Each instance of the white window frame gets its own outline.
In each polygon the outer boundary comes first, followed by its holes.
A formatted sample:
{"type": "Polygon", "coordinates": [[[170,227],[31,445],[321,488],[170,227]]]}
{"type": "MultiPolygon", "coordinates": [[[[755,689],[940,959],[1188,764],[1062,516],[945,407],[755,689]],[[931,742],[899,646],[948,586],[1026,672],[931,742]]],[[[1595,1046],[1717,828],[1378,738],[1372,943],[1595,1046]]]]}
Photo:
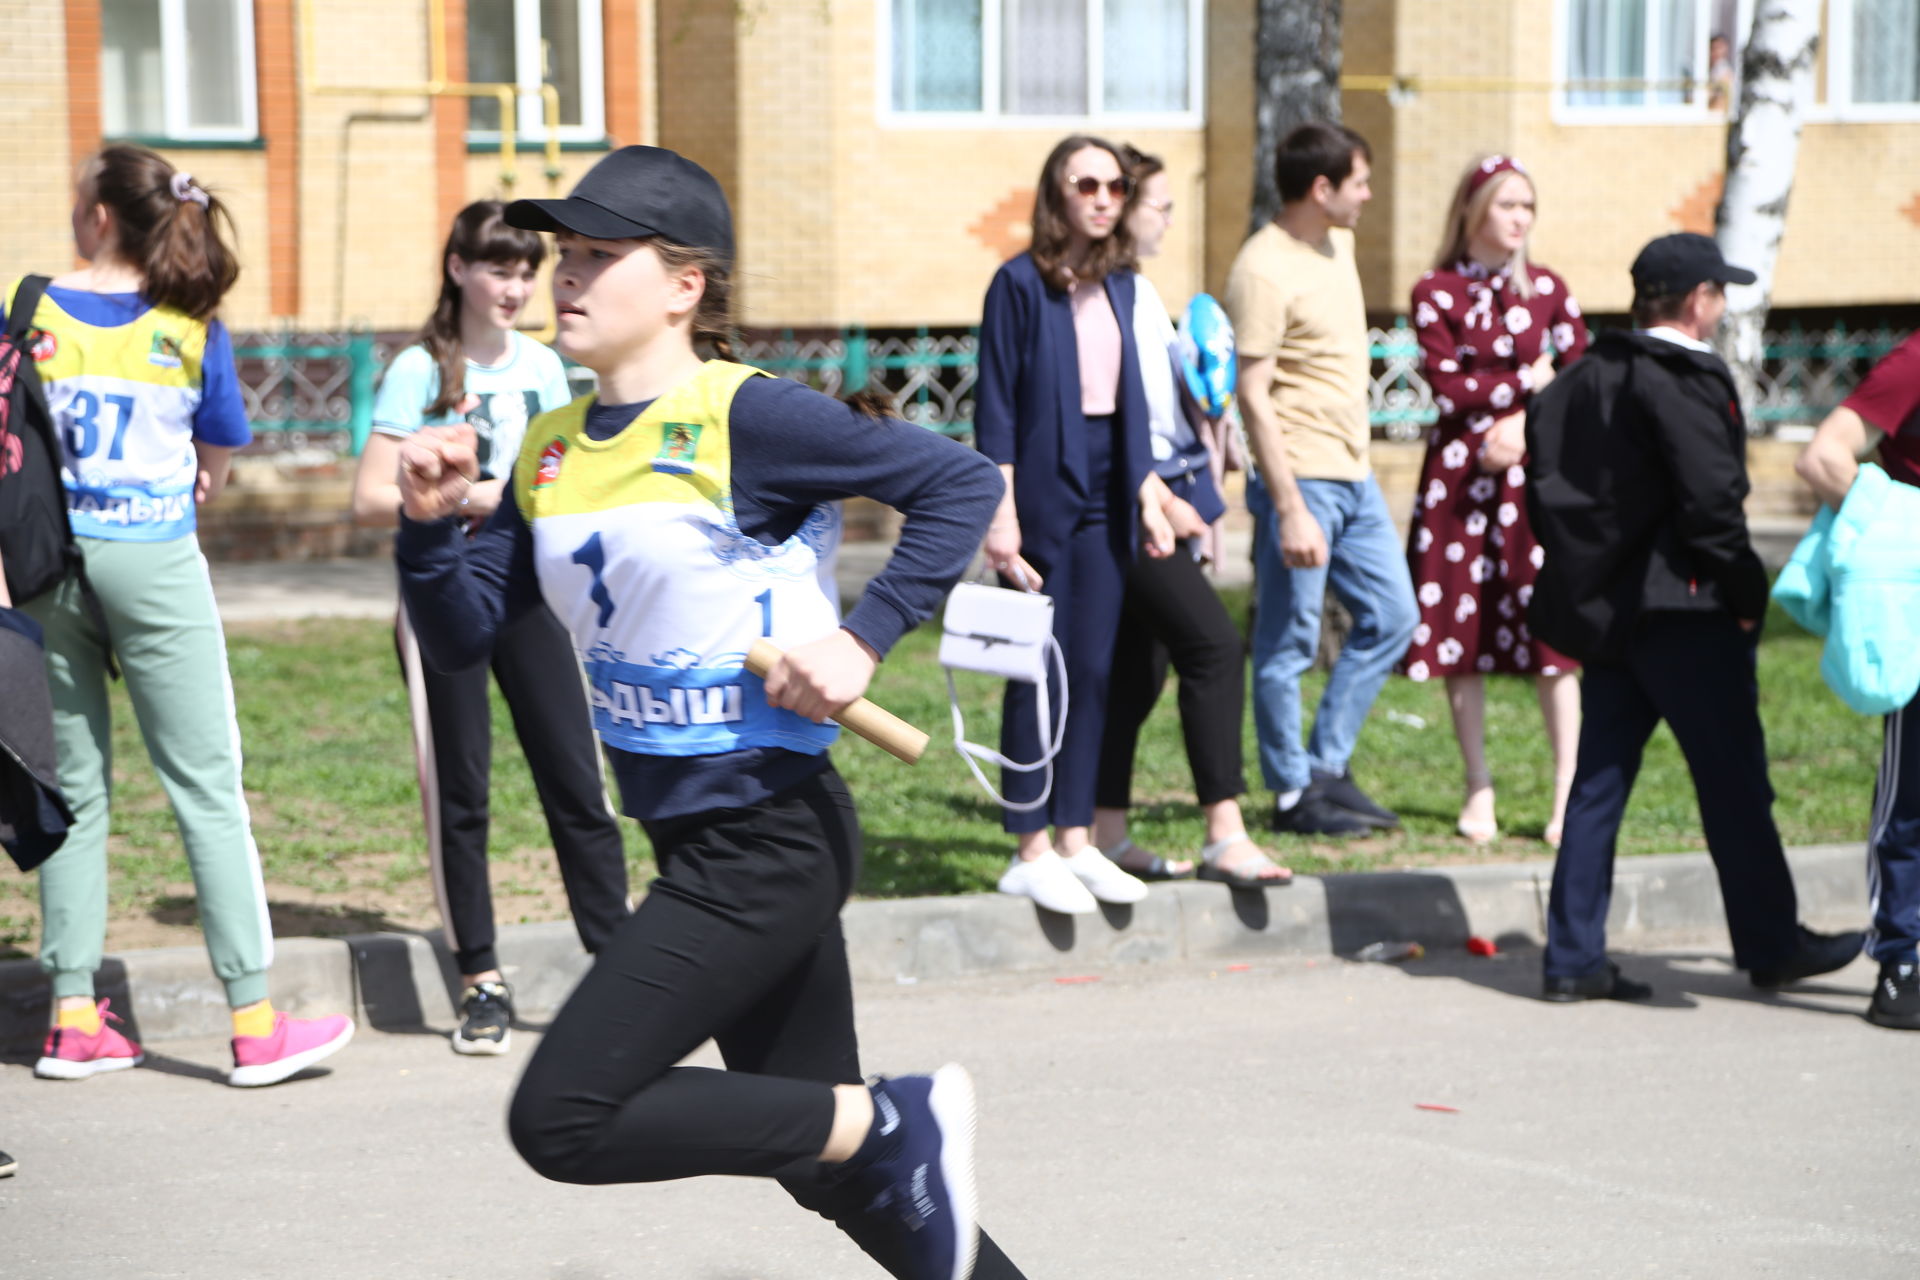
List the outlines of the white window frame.
{"type": "Polygon", "coordinates": [[[1815,121],[1848,123],[1905,122],[1920,121],[1920,103],[1856,103],[1852,101],[1854,10],[1853,0],[1829,0],[1826,9],[1828,30],[1824,33],[1827,65],[1825,100],[1809,115],[1815,121]]]}
{"type": "MultiPolygon", "coordinates": [[[[517,145],[535,145],[546,136],[543,101],[539,90],[543,80],[541,57],[540,0],[513,0],[517,145]]],[[[581,53],[581,123],[572,125],[562,124],[556,132],[561,142],[603,142],[606,137],[605,53],[603,34],[603,6],[600,0],[576,0],[579,6],[581,53]]],[[[501,137],[499,129],[468,129],[467,137],[470,143],[497,144],[501,137]]]]}
{"type": "MultiPolygon", "coordinates": [[[[1569,103],[1567,85],[1571,77],[1568,43],[1571,0],[1555,0],[1553,19],[1551,118],[1558,125],[1636,125],[1673,124],[1695,125],[1720,122],[1727,115],[1708,108],[1708,47],[1711,36],[1712,0],[1692,0],[1696,10],[1694,66],[1700,70],[1692,100],[1683,104],[1641,102],[1602,106],[1569,103]]],[[[1744,48],[1751,26],[1753,0],[1739,0],[1734,34],[1736,51],[1744,48]]],[[[1655,33],[1650,30],[1643,37],[1651,54],[1655,33]]]]}
{"type": "MultiPolygon", "coordinates": [[[[156,140],[203,142],[251,142],[259,139],[255,32],[252,0],[226,0],[234,12],[238,49],[237,75],[240,89],[241,122],[232,126],[196,126],[189,123],[185,0],[158,0],[160,18],[162,129],[156,140]]],[[[134,132],[123,136],[143,138],[156,136],[134,132]]]]}
{"type": "Polygon", "coordinates": [[[881,127],[907,130],[1010,129],[1056,132],[1098,125],[1105,129],[1196,130],[1205,125],[1205,0],[1185,0],[1188,13],[1188,107],[1179,112],[1108,112],[1099,105],[1104,86],[1104,0],[1084,0],[1088,7],[1087,41],[1089,113],[1045,116],[1001,111],[1001,0],[982,0],[982,110],[961,112],[901,111],[893,107],[893,0],[874,0],[877,37],[876,118],[881,127]]]}

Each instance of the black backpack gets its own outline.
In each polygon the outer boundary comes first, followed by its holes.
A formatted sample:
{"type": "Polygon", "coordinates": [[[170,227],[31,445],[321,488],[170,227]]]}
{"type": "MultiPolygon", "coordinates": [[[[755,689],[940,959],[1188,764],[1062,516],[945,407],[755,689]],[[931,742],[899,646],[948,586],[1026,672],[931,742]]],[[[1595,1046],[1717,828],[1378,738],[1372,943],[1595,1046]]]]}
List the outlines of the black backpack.
{"type": "Polygon", "coordinates": [[[82,554],[74,539],[61,472],[61,451],[54,422],[36,367],[34,348],[42,339],[32,322],[49,281],[46,276],[27,276],[8,304],[6,334],[0,338],[0,555],[8,594],[16,606],[52,591],[69,573],[79,579],[86,609],[104,639],[106,632],[104,614],[87,579],[82,554]]]}

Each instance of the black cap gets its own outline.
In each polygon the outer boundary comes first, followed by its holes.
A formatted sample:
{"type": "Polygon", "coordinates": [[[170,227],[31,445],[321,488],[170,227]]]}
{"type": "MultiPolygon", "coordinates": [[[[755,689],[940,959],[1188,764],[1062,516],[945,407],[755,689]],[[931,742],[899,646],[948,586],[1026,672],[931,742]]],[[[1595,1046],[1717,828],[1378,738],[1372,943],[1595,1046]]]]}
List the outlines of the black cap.
{"type": "Polygon", "coordinates": [[[601,159],[584,175],[565,199],[520,199],[507,206],[503,217],[510,226],[539,231],[567,230],[593,239],[659,238],[678,245],[708,250],[730,264],[735,253],[730,208],[717,180],[700,165],[668,149],[635,145],[621,148],[601,159]]]}
{"type": "Polygon", "coordinates": [[[1697,233],[1675,233],[1655,239],[1645,246],[1632,264],[1631,276],[1637,292],[1653,296],[1670,296],[1684,294],[1703,282],[1753,284],[1757,278],[1753,271],[1727,264],[1713,238],[1697,233]]]}

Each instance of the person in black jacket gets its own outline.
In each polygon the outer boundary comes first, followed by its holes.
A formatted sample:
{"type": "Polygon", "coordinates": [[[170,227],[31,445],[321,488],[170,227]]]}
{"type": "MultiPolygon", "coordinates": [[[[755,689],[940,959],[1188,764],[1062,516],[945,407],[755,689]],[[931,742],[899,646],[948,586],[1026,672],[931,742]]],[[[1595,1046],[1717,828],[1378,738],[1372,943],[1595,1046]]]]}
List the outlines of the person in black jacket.
{"type": "Polygon", "coordinates": [[[1752,284],[1754,273],[1725,263],[1714,240],[1678,233],[1650,242],[1633,263],[1635,332],[1609,332],[1533,401],[1525,430],[1529,461],[1528,508],[1544,559],[1528,609],[1533,634],[1587,663],[1577,768],[1552,883],[1543,982],[1548,1000],[1646,999],[1652,988],[1623,977],[1605,953],[1605,933],[1616,838],[1645,744],[1661,719],[1673,729],[1695,785],[1706,839],[1720,883],[1736,962],[1759,987],[1771,988],[1845,966],[1862,950],[1863,934],[1819,935],[1798,924],[1795,889],[1774,821],[1756,679],[1756,644],[1768,597],[1768,576],[1750,541],[1742,503],[1748,491],[1744,422],[1731,372],[1706,342],[1726,310],[1725,283],[1752,284]]]}

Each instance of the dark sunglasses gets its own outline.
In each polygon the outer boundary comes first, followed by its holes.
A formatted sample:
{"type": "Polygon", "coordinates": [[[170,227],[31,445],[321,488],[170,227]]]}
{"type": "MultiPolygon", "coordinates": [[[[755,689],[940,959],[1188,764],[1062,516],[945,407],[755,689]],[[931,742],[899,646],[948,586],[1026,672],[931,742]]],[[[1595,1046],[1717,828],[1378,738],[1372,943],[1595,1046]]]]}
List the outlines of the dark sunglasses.
{"type": "Polygon", "coordinates": [[[1068,187],[1084,197],[1093,197],[1104,185],[1110,196],[1119,199],[1125,199],[1130,195],[1133,188],[1133,181],[1130,177],[1123,175],[1105,181],[1089,176],[1069,176],[1066,180],[1068,187]]]}

